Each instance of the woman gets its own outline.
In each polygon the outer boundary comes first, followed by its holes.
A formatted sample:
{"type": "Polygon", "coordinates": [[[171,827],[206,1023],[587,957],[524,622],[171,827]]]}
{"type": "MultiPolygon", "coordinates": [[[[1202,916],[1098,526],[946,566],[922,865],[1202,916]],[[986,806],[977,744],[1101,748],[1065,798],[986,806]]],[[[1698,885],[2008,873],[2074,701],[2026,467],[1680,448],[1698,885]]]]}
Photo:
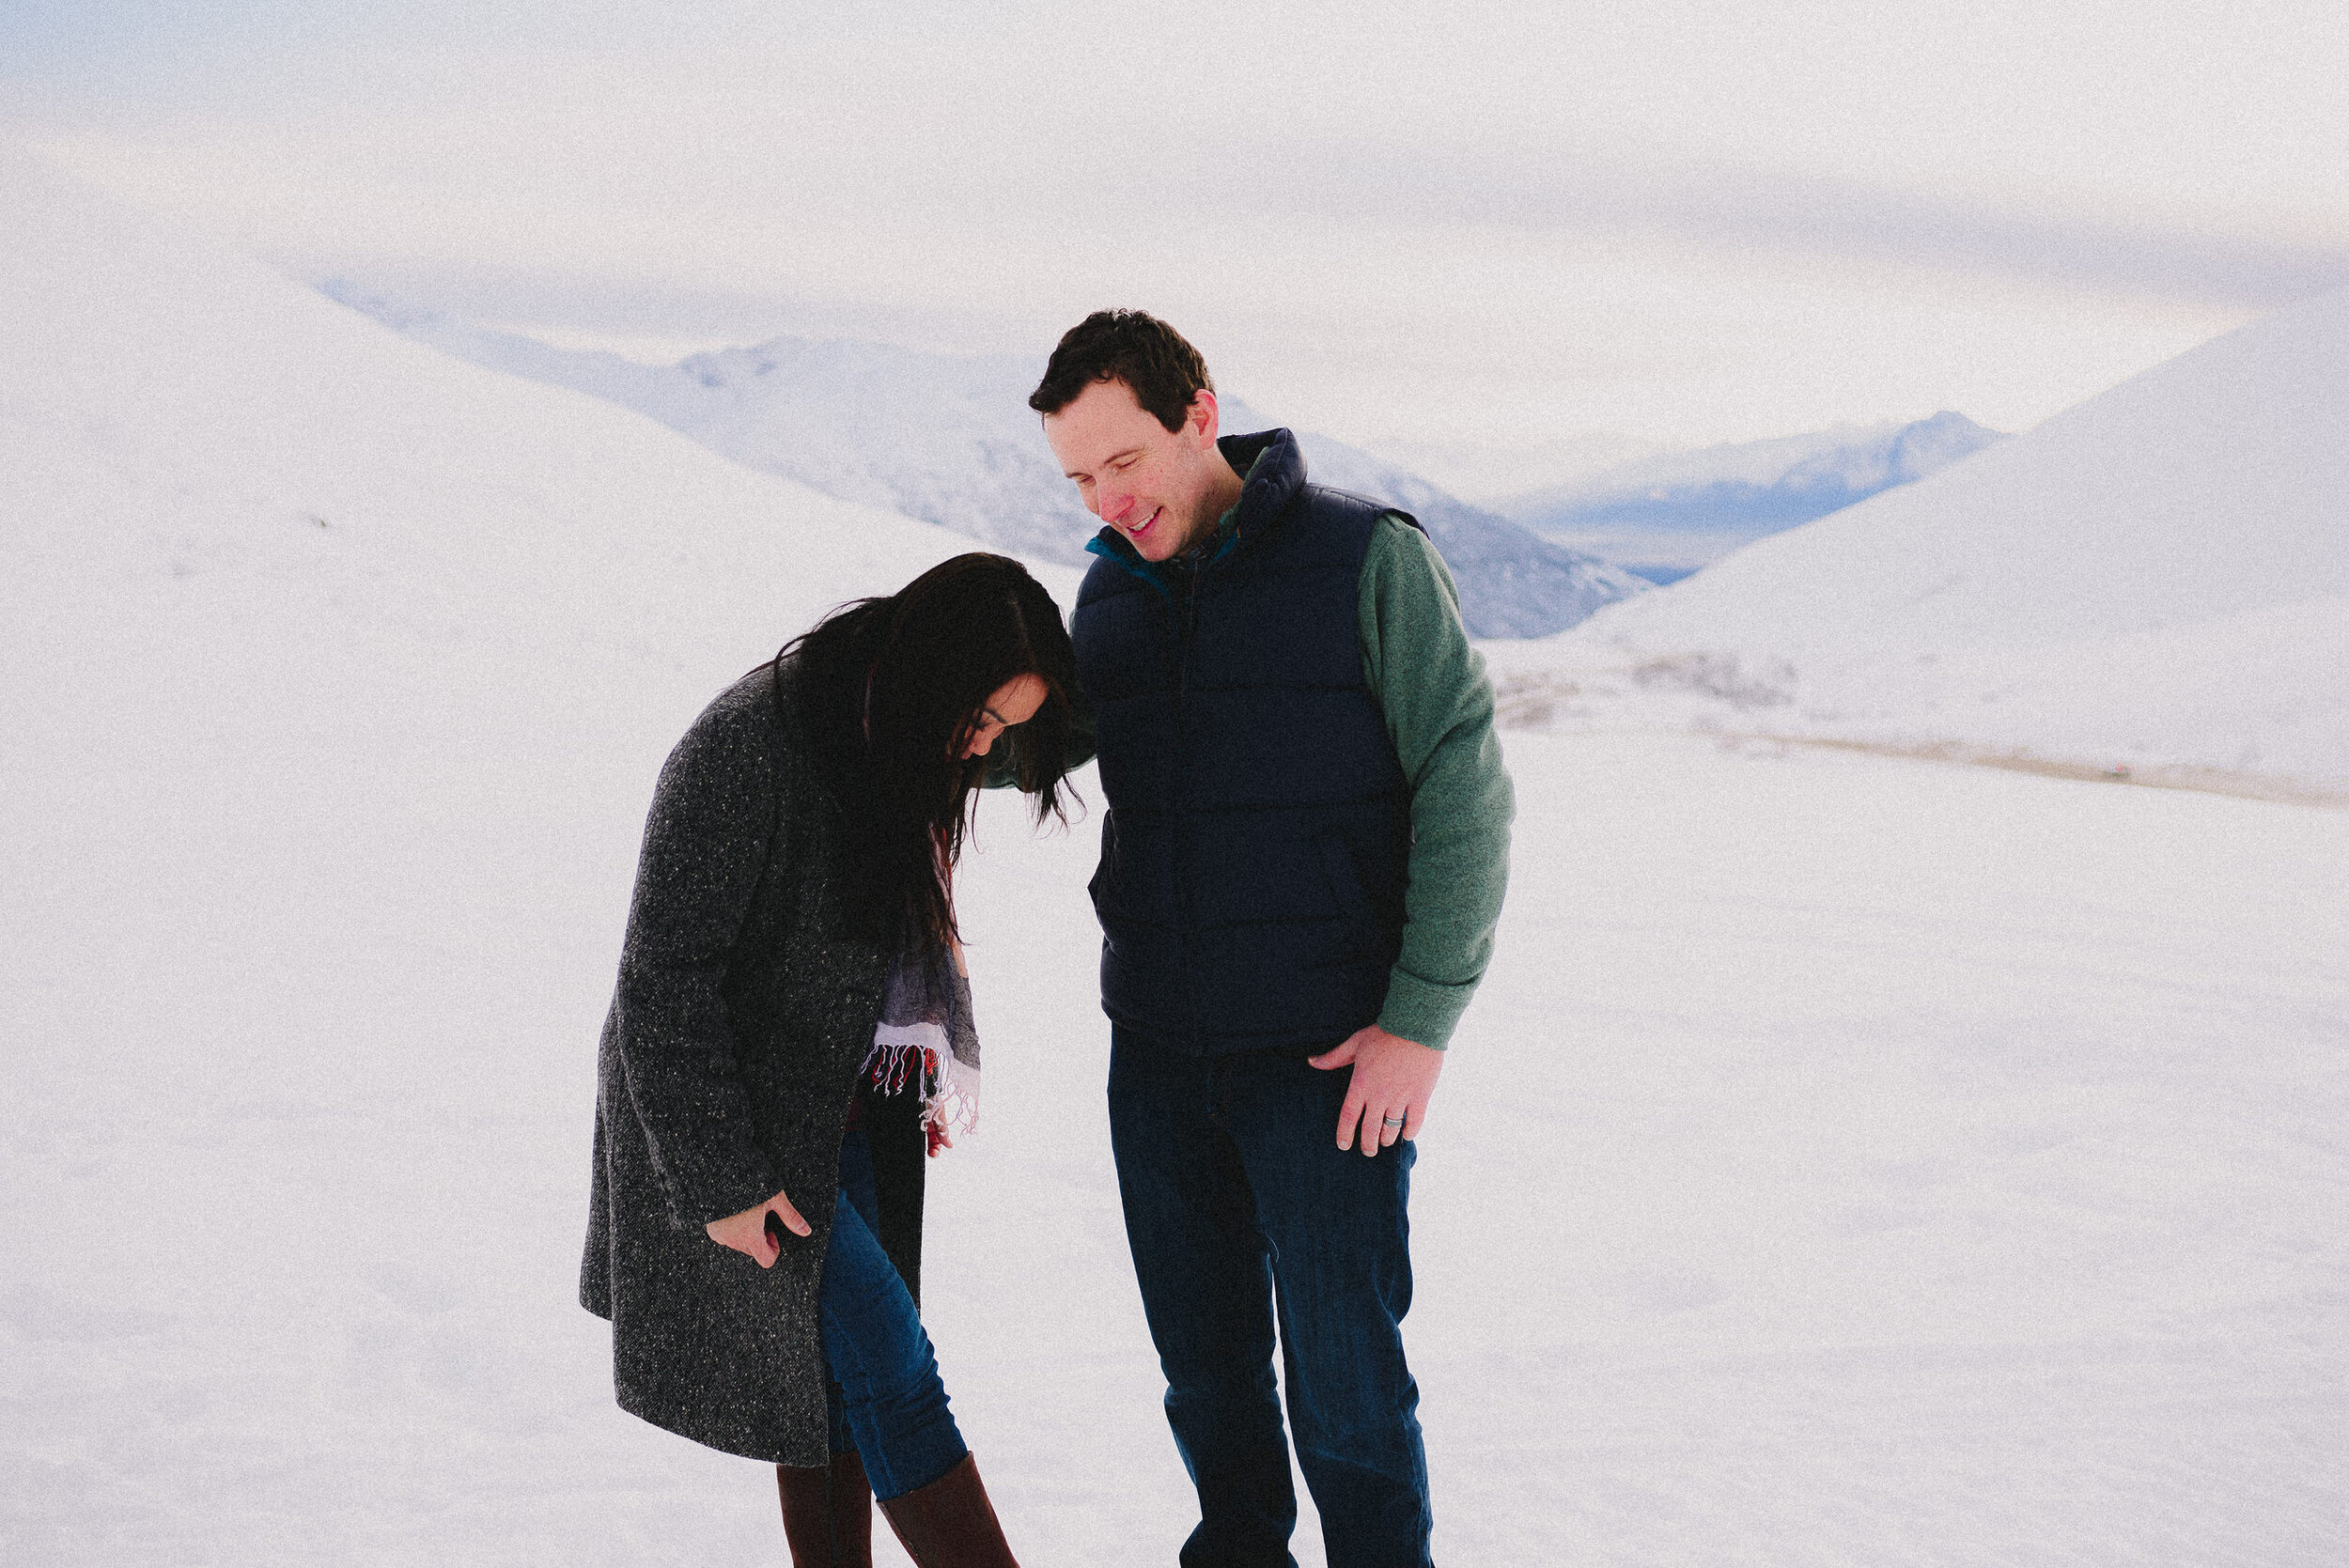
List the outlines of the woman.
{"type": "Polygon", "coordinates": [[[917,1565],[1013,1563],[954,1419],[916,1313],[924,1161],[974,1115],[979,1077],[950,889],[972,791],[992,765],[1032,797],[1038,821],[1060,812],[1076,674],[1059,609],[1018,562],[976,552],[943,562],[894,596],[847,605],[715,699],[668,758],[650,809],[614,999],[601,1037],[593,1202],[581,1298],[613,1324],[616,1397],[633,1414],[717,1449],[774,1463],[794,1564],[866,1564],[874,1494],[917,1565]]]}

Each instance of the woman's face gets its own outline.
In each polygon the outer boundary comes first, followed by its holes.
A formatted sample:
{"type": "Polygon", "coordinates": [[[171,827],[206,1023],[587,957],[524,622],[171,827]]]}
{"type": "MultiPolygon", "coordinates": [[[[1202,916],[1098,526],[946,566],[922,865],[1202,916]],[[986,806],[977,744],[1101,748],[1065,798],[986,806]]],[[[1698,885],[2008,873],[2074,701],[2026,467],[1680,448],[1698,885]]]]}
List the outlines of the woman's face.
{"type": "Polygon", "coordinates": [[[983,706],[975,726],[960,754],[966,759],[987,755],[995,740],[1009,727],[1031,720],[1045,702],[1049,690],[1040,676],[1028,673],[1018,675],[996,690],[983,706]]]}

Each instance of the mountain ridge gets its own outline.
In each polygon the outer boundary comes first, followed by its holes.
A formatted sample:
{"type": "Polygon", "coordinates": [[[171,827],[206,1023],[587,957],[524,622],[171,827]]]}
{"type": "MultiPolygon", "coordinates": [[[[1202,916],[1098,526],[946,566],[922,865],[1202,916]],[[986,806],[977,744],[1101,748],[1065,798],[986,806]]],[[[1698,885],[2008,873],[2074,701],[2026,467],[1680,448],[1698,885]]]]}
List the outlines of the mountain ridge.
{"type": "MultiPolygon", "coordinates": [[[[325,279],[319,291],[412,338],[481,365],[587,393],[648,415],[746,466],[792,478],[825,493],[897,511],[1020,554],[1081,567],[1097,526],[1057,468],[1025,401],[1042,368],[1042,356],[950,355],[890,345],[788,336],[691,356],[671,366],[644,365],[609,353],[562,349],[520,334],[496,332],[325,279]]],[[[1409,511],[1425,526],[1456,579],[1465,623],[1479,638],[1545,636],[1577,623],[1600,606],[1645,590],[1645,582],[1603,560],[1543,538],[1374,455],[1314,432],[1298,432],[1312,477],[1409,511]]],[[[1272,424],[1237,396],[1222,399],[1226,430],[1267,428],[1272,424]]]]}

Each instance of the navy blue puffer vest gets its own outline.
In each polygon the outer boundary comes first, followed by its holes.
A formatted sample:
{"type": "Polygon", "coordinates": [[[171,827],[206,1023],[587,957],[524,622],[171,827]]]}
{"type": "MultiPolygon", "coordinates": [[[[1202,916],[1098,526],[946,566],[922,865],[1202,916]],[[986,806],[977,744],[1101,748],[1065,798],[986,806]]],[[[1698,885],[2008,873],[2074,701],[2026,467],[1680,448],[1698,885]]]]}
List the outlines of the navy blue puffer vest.
{"type": "Polygon", "coordinates": [[[1302,456],[1285,429],[1220,442],[1235,471],[1247,475],[1233,536],[1202,564],[1145,563],[1123,536],[1104,528],[1071,624],[1081,679],[1096,717],[1101,781],[1109,807],[1092,893],[1104,933],[1101,981],[1105,1012],[1130,1034],[1190,1054],[1326,1048],[1377,1019],[1399,947],[1409,834],[1408,790],[1377,700],[1364,681],[1357,610],[1361,569],[1381,504],[1306,483],[1302,456]]]}

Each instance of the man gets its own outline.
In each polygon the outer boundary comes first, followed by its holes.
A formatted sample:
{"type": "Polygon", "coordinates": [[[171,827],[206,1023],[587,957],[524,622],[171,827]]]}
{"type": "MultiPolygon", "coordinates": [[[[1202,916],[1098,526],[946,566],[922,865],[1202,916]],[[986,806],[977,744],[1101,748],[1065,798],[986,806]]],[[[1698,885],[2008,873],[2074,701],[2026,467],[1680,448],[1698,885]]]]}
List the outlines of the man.
{"type": "Polygon", "coordinates": [[[1487,964],[1503,890],[1512,793],[1493,731],[1493,693],[1461,625],[1452,579],[1415,521],[1377,503],[1312,485],[1287,430],[1219,438],[1219,405],[1203,360],[1172,327],[1138,311],[1097,312],[1063,337],[1030,404],[1101,529],[1071,626],[1109,806],[1092,893],[1104,932],[1101,992],[1112,1027],[1110,1114],[1127,1229],[1150,1328],[1167,1378],[1166,1413],[1199,1496],[1201,1521],[1180,1552],[1184,1568],[1285,1565],[1297,1508],[1272,1367],[1276,1323],[1299,1462],[1315,1499],[1332,1565],[1425,1565],[1431,1519],[1425,1464],[1398,1326],[1410,1302],[1407,1200],[1413,1152],[1455,1025],[1487,964]]]}

